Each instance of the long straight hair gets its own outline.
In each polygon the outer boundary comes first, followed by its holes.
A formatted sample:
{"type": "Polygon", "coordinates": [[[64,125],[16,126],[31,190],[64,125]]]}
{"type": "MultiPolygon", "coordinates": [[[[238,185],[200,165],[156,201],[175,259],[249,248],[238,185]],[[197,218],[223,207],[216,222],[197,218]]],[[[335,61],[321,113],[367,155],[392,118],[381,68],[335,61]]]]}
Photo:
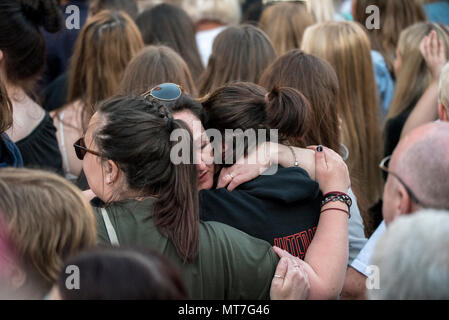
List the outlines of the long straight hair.
{"type": "Polygon", "coordinates": [[[290,50],[300,48],[304,32],[307,28],[315,23],[315,19],[305,3],[297,2],[281,2],[267,7],[263,12],[259,23],[261,28],[268,36],[272,42],[275,49],[278,55],[282,55],[290,50]]]}
{"type": "Polygon", "coordinates": [[[120,86],[119,93],[125,95],[138,95],[162,83],[175,83],[182,87],[184,92],[194,97],[197,97],[197,90],[189,69],[182,57],[172,49],[166,46],[147,46],[132,59],[126,68],[120,86]]]}
{"type": "Polygon", "coordinates": [[[423,38],[433,30],[437,32],[438,38],[442,40],[444,44],[446,52],[446,56],[449,56],[449,34],[448,29],[438,24],[427,22],[429,23],[420,23],[409,27],[401,33],[398,45],[398,50],[401,60],[401,66],[399,74],[396,75],[397,81],[394,98],[388,114],[387,119],[393,118],[405,112],[412,110],[417,102],[428,86],[431,80],[430,72],[422,55],[420,49],[420,44],[423,38]]]}
{"type": "Polygon", "coordinates": [[[305,53],[298,49],[292,50],[275,60],[265,71],[262,76],[259,84],[269,90],[275,86],[295,88],[305,96],[311,103],[310,129],[303,139],[297,141],[297,147],[306,147],[312,145],[323,145],[339,152],[341,140],[341,135],[339,125],[339,114],[337,108],[339,85],[337,76],[332,66],[326,61],[320,58],[305,53]]]}
{"type": "Polygon", "coordinates": [[[197,45],[195,34],[195,25],[185,11],[178,7],[170,4],[163,3],[145,11],[137,17],[136,22],[141,32],[146,45],[164,45],[169,47],[176,51],[185,61],[194,79],[198,80],[204,71],[204,67],[200,55],[197,45]]]}
{"type": "Polygon", "coordinates": [[[93,114],[95,104],[115,94],[119,86],[124,70],[129,62],[144,46],[140,32],[134,22],[127,14],[122,12],[105,10],[90,18],[82,30],[76,42],[69,71],[68,104],[81,99],[84,108],[81,121],[84,130],[93,114]]]}
{"type": "Polygon", "coordinates": [[[340,91],[337,102],[338,112],[342,120],[342,133],[343,143],[349,148],[350,154],[348,160],[348,165],[350,172],[353,189],[357,197],[362,214],[368,219],[367,214],[369,208],[381,198],[382,192],[382,180],[378,165],[381,159],[382,151],[381,127],[379,117],[379,101],[375,82],[374,69],[370,54],[370,41],[362,28],[358,23],[350,22],[328,22],[313,26],[307,29],[305,33],[302,47],[304,51],[327,60],[334,67],[339,79],[340,91]]]}
{"type": "Polygon", "coordinates": [[[364,26],[367,18],[366,7],[373,5],[378,6],[380,13],[380,29],[370,29],[364,28],[370,38],[372,49],[381,53],[385,60],[390,73],[393,74],[394,68],[395,51],[398,43],[401,32],[408,27],[416,23],[426,21],[426,16],[419,1],[415,0],[354,0],[353,15],[355,20],[364,26]]]}
{"type": "Polygon", "coordinates": [[[173,243],[180,257],[186,262],[192,262],[198,254],[199,246],[199,211],[197,185],[197,170],[191,157],[188,162],[175,165],[171,160],[171,149],[180,142],[189,152],[190,157],[194,156],[192,139],[192,135],[187,125],[182,121],[173,119],[166,107],[156,100],[151,98],[146,99],[142,97],[114,97],[99,104],[99,116],[103,119],[102,124],[94,135],[96,144],[103,156],[103,160],[113,160],[124,173],[128,188],[146,197],[152,195],[157,197],[152,213],[149,212],[158,231],[169,238],[173,243]],[[172,142],[171,135],[175,129],[180,135],[180,141],[172,142]]]}
{"type": "Polygon", "coordinates": [[[228,83],[235,81],[241,81],[258,83],[260,77],[265,69],[276,57],[275,51],[270,40],[264,32],[255,26],[249,25],[235,26],[229,27],[220,33],[216,38],[214,42],[211,56],[207,68],[200,81],[200,96],[203,97],[218,88],[228,83]]]}

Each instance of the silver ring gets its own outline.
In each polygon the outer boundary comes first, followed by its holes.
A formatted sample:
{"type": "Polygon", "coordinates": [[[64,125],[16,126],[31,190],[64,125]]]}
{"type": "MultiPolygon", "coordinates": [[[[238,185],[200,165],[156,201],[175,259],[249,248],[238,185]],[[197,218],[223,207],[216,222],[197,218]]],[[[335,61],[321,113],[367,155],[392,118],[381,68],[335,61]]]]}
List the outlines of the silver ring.
{"type": "Polygon", "coordinates": [[[283,279],[285,278],[278,275],[274,275],[274,278],[278,278],[283,279]]]}
{"type": "Polygon", "coordinates": [[[231,178],[232,181],[234,178],[234,177],[231,173],[227,175],[231,178]]]}

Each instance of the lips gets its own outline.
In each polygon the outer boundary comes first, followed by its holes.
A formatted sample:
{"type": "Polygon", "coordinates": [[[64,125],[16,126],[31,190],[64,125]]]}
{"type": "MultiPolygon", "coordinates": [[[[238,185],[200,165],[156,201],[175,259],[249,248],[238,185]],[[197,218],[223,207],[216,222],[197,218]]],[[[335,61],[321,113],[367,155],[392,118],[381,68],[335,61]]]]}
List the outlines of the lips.
{"type": "Polygon", "coordinates": [[[207,178],[208,171],[205,171],[203,172],[199,175],[198,180],[201,182],[207,178]]]}

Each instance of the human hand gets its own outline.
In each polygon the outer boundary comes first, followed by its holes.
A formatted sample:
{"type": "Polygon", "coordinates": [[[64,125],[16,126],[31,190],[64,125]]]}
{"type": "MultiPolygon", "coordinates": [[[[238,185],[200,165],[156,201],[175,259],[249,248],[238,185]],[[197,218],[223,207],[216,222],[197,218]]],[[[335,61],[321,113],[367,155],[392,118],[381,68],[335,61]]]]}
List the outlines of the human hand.
{"type": "Polygon", "coordinates": [[[315,151],[315,170],[316,172],[315,177],[320,186],[321,191],[325,194],[331,192],[339,191],[340,192],[346,193],[350,187],[350,180],[348,168],[341,156],[334,151],[328,148],[320,146],[316,147],[312,146],[307,148],[315,151]]]}
{"type": "Polygon", "coordinates": [[[273,249],[281,258],[276,269],[274,278],[273,278],[270,291],[270,296],[272,300],[304,300],[308,298],[310,286],[309,278],[301,263],[301,260],[291,255],[287,252],[279,248],[275,247],[273,249]]]}
{"type": "Polygon", "coordinates": [[[258,177],[271,167],[271,152],[269,143],[263,143],[255,149],[246,157],[240,159],[233,166],[222,169],[218,178],[217,189],[224,188],[227,186],[228,191],[232,191],[240,185],[250,181],[258,177]]]}
{"type": "Polygon", "coordinates": [[[434,29],[431,33],[423,38],[420,45],[420,50],[431,74],[433,81],[439,81],[440,75],[443,68],[447,62],[446,49],[443,41],[438,37],[437,33],[434,29]]]}

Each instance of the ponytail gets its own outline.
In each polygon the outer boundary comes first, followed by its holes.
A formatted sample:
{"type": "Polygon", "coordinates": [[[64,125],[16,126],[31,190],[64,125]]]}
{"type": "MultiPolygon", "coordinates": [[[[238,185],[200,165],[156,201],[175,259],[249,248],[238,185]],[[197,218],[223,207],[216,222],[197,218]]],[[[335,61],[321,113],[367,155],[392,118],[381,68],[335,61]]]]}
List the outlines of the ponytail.
{"type": "Polygon", "coordinates": [[[311,115],[311,107],[310,103],[304,95],[297,90],[292,88],[275,86],[267,96],[267,105],[266,109],[267,117],[267,121],[270,128],[277,129],[279,130],[279,135],[281,140],[294,141],[302,140],[309,130],[309,118],[311,115]]]}
{"type": "Polygon", "coordinates": [[[172,149],[176,143],[188,143],[187,147],[190,153],[190,164],[181,163],[176,165],[170,162],[173,173],[169,182],[162,189],[153,210],[153,219],[156,227],[172,241],[184,263],[191,263],[198,254],[199,242],[199,216],[197,182],[197,170],[193,163],[193,154],[192,150],[193,140],[189,129],[182,121],[173,119],[170,114],[167,119],[167,127],[170,131],[178,129],[183,130],[180,141],[172,143],[172,149]]]}
{"type": "Polygon", "coordinates": [[[104,158],[115,162],[125,174],[128,187],[132,190],[140,192],[143,196],[156,195],[157,199],[154,204],[151,217],[158,231],[170,239],[174,245],[179,255],[185,263],[191,262],[197,257],[199,245],[199,220],[197,178],[197,171],[192,158],[194,156],[192,135],[187,125],[182,121],[173,119],[167,108],[156,99],[139,97],[115,97],[101,103],[98,108],[99,112],[104,119],[104,124],[95,135],[96,144],[104,158]],[[189,162],[175,165],[171,158],[173,147],[178,143],[182,144],[182,151],[189,150],[189,162]],[[180,141],[170,142],[173,131],[180,129],[180,141]]]}

